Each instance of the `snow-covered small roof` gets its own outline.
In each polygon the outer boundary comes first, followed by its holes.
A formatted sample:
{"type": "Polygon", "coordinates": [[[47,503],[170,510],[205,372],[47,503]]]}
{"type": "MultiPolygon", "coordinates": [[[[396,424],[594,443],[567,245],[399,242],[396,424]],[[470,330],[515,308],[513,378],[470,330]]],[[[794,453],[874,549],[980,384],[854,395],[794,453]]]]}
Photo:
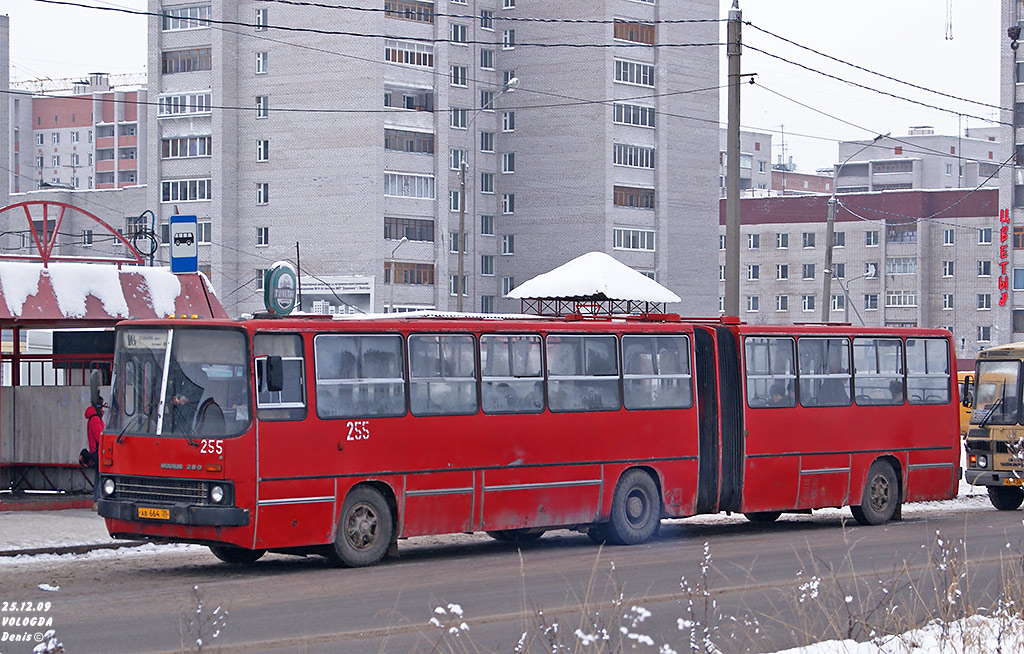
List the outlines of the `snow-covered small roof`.
{"type": "Polygon", "coordinates": [[[97,324],[109,324],[126,318],[161,318],[171,314],[195,314],[203,317],[226,318],[226,314],[204,276],[198,273],[175,275],[166,268],[140,267],[119,268],[114,265],[92,263],[50,262],[46,267],[41,263],[0,261],[0,323],[60,324],[69,321],[97,324]]]}
{"type": "Polygon", "coordinates": [[[640,273],[602,252],[590,252],[536,277],[513,289],[506,297],[513,299],[619,300],[629,300],[652,303],[673,303],[682,301],[680,297],[652,279],[640,273]]]}

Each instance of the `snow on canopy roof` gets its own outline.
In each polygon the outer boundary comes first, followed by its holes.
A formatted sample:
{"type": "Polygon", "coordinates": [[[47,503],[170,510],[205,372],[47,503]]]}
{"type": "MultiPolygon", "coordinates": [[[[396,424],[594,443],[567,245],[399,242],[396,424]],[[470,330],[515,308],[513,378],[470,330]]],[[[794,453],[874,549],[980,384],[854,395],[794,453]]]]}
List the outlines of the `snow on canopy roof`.
{"type": "Polygon", "coordinates": [[[602,252],[590,252],[536,277],[513,289],[506,297],[513,299],[543,299],[554,298],[584,300],[629,300],[654,303],[672,303],[681,301],[680,297],[660,284],[602,252]]]}
{"type": "Polygon", "coordinates": [[[109,324],[125,318],[161,318],[173,313],[219,318],[228,317],[205,277],[198,273],[175,275],[166,268],[142,267],[119,268],[113,265],[65,262],[36,263],[0,261],[0,321],[11,323],[59,323],[70,320],[109,324]]]}

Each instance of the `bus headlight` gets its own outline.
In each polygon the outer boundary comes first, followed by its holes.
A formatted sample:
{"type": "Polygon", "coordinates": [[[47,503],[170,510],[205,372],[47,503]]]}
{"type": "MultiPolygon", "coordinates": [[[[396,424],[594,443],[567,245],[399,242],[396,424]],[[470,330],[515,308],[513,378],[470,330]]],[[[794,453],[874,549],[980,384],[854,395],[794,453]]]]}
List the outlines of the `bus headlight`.
{"type": "Polygon", "coordinates": [[[225,495],[223,487],[219,485],[213,485],[210,490],[210,499],[215,503],[221,503],[224,499],[225,495]]]}
{"type": "Polygon", "coordinates": [[[981,468],[987,468],[988,461],[987,459],[987,455],[981,454],[971,454],[969,457],[969,463],[970,467],[981,468]]]}
{"type": "Polygon", "coordinates": [[[115,491],[115,484],[114,479],[108,478],[103,481],[102,491],[105,496],[111,496],[115,491]]]}

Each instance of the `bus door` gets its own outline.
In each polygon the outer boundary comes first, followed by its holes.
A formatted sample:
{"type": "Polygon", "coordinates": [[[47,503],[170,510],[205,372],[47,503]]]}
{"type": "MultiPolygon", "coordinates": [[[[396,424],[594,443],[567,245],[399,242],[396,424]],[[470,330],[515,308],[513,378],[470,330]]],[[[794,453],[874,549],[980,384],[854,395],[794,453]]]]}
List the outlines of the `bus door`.
{"type": "Polygon", "coordinates": [[[329,542],[334,521],[335,482],[326,466],[338,456],[332,439],[320,437],[307,419],[306,348],[301,334],[257,333],[253,338],[257,446],[256,549],[305,545],[311,542],[329,542]]]}
{"type": "Polygon", "coordinates": [[[694,334],[698,402],[699,410],[697,499],[694,513],[711,513],[726,510],[739,510],[741,498],[743,452],[742,429],[743,425],[738,365],[738,354],[735,335],[729,329],[697,327],[694,334]]]}

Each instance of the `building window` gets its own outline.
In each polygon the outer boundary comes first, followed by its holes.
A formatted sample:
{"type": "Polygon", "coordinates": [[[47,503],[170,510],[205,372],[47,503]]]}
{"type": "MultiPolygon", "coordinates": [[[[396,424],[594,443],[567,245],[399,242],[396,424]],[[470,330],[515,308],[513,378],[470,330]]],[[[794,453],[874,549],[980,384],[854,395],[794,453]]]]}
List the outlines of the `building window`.
{"type": "Polygon", "coordinates": [[[178,202],[208,200],[212,198],[212,183],[210,178],[203,179],[189,179],[161,181],[161,202],[178,202]]]}
{"type": "Polygon", "coordinates": [[[492,236],[495,234],[494,229],[494,215],[481,215],[480,220],[480,233],[484,236],[492,236]]]}
{"type": "Polygon", "coordinates": [[[655,128],[655,108],[632,104],[624,103],[614,103],[614,122],[618,124],[637,126],[651,128],[655,128]]]}
{"type": "Polygon", "coordinates": [[[493,90],[480,90],[480,110],[485,111],[494,111],[493,101],[495,96],[493,90]]]}
{"type": "Polygon", "coordinates": [[[506,174],[515,172],[515,152],[506,152],[502,154],[502,173],[506,174]]]}
{"type": "Polygon", "coordinates": [[[492,295],[481,295],[481,313],[494,313],[494,305],[495,297],[492,295]]]}
{"type": "Polygon", "coordinates": [[[720,263],[719,268],[719,281],[723,282],[726,281],[725,265],[720,263]]]}
{"type": "Polygon", "coordinates": [[[948,228],[943,230],[943,245],[946,246],[955,245],[955,228],[948,228]]]}
{"type": "Polygon", "coordinates": [[[832,274],[834,278],[845,279],[845,263],[833,263],[832,274]]]}
{"type": "Polygon", "coordinates": [[[814,311],[815,303],[815,295],[802,295],[802,311],[806,312],[810,312],[814,311]]]}
{"type": "Polygon", "coordinates": [[[806,263],[802,265],[802,279],[808,280],[810,279],[814,279],[815,275],[815,264],[806,264],[806,263]]]}
{"type": "Polygon", "coordinates": [[[502,210],[503,214],[513,214],[515,207],[515,194],[504,194],[502,198],[502,210]]]}
{"type": "Polygon", "coordinates": [[[256,162],[265,162],[269,160],[269,140],[265,139],[256,141],[256,162]]]}
{"type": "Polygon", "coordinates": [[[719,250],[721,251],[725,251],[726,249],[726,235],[724,234],[720,234],[719,237],[719,250]]]}
{"type": "Polygon", "coordinates": [[[789,233],[776,233],[776,249],[788,249],[789,239],[789,233]]]}
{"type": "Polygon", "coordinates": [[[515,48],[515,30],[513,29],[503,30],[502,41],[502,48],[506,50],[513,49],[515,48]]]}
{"type": "Polygon", "coordinates": [[[1012,239],[1014,249],[1024,249],[1024,226],[1017,225],[1019,226],[1013,226],[1013,241],[1012,239]]]}
{"type": "Polygon", "coordinates": [[[515,282],[514,277],[502,277],[502,294],[506,295],[512,291],[515,287],[515,282]]]}
{"type": "Polygon", "coordinates": [[[256,66],[255,70],[256,74],[264,74],[268,72],[268,59],[269,53],[265,51],[256,53],[256,66]]]}
{"type": "Polygon", "coordinates": [[[918,267],[916,257],[887,257],[885,261],[885,274],[890,275],[900,275],[917,274],[918,267]]]}
{"type": "Polygon", "coordinates": [[[40,132],[35,134],[35,141],[36,145],[40,146],[44,144],[44,134],[40,132]]]}
{"type": "Polygon", "coordinates": [[[450,108],[450,127],[457,129],[467,129],[468,110],[464,108],[450,108]]]}
{"type": "Polygon", "coordinates": [[[88,247],[93,245],[93,229],[86,229],[82,231],[82,236],[81,245],[88,247]]]}
{"type": "Polygon", "coordinates": [[[643,209],[655,209],[655,190],[650,188],[645,188],[621,186],[613,186],[613,202],[615,206],[643,209]]]}
{"type": "Polygon", "coordinates": [[[991,260],[980,260],[977,262],[978,276],[981,277],[991,277],[991,260]]]}
{"type": "Polygon", "coordinates": [[[434,64],[434,48],[431,44],[393,39],[385,39],[385,60],[396,63],[428,68],[432,68],[434,64]]]}
{"type": "Polygon", "coordinates": [[[391,268],[394,267],[394,283],[406,285],[434,285],[434,264],[399,262],[393,262],[389,261],[385,263],[384,274],[385,284],[392,284],[391,273],[391,268]]]}
{"type": "Polygon", "coordinates": [[[193,6],[164,8],[161,12],[161,25],[162,31],[173,31],[202,28],[206,28],[210,26],[209,20],[211,16],[211,4],[193,6]]]}
{"type": "Polygon", "coordinates": [[[725,301],[724,296],[719,296],[719,313],[722,314],[725,312],[725,301]]]}
{"type": "Polygon", "coordinates": [[[1024,268],[1014,268],[1012,272],[1012,278],[1013,290],[1016,291],[1024,290],[1024,268]]]}
{"type": "Polygon", "coordinates": [[[466,24],[454,23],[450,23],[450,41],[453,43],[466,43],[468,40],[468,27],[466,24]]]}
{"type": "Polygon", "coordinates": [[[755,234],[747,234],[747,250],[755,250],[759,249],[760,238],[759,234],[753,233],[755,234]]]}
{"type": "Polygon", "coordinates": [[[264,287],[266,275],[268,269],[257,268],[255,276],[256,286],[257,290],[262,290],[264,287]]]}
{"type": "Polygon", "coordinates": [[[384,7],[386,17],[430,24],[434,23],[434,7],[433,3],[422,0],[385,0],[384,7]]]}
{"type": "Polygon", "coordinates": [[[747,296],[747,312],[755,312],[759,311],[759,296],[747,296]]]}
{"type": "Polygon", "coordinates": [[[759,264],[749,264],[747,267],[747,281],[755,281],[759,280],[759,264]]]}
{"type": "Polygon", "coordinates": [[[516,127],[515,122],[515,111],[504,111],[503,115],[502,132],[514,132],[516,127]]]}
{"type": "Polygon", "coordinates": [[[481,276],[494,276],[494,255],[481,255],[480,272],[481,276]]]}
{"type": "Polygon", "coordinates": [[[71,143],[74,144],[79,143],[79,132],[77,131],[72,131],[70,135],[71,137],[71,143]]]}
{"type": "Polygon", "coordinates": [[[512,255],[515,253],[515,249],[514,234],[505,234],[502,238],[502,244],[501,255],[512,255]]]}
{"type": "MultiPolygon", "coordinates": [[[[211,112],[212,92],[206,92],[177,94],[158,97],[158,117],[166,117],[191,114],[203,114],[211,112]]],[[[92,134],[90,129],[88,142],[92,142],[92,134]]]]}
{"type": "Polygon", "coordinates": [[[257,227],[257,233],[256,246],[269,246],[269,227],[257,227]]]}
{"type": "Polygon", "coordinates": [[[259,8],[255,10],[255,16],[254,25],[256,31],[266,31],[268,24],[268,9],[264,8],[259,8]]]}
{"type": "Polygon", "coordinates": [[[456,189],[449,191],[450,199],[450,211],[455,212],[460,211],[461,205],[461,195],[460,190],[456,189]]]}
{"type": "Polygon", "coordinates": [[[1024,332],[1024,310],[1013,310],[1012,317],[1012,330],[1016,333],[1024,332]]]}
{"type": "Polygon", "coordinates": [[[815,233],[811,232],[804,232],[802,235],[802,248],[815,248],[815,233]]]}
{"type": "Polygon", "coordinates": [[[788,310],[788,295],[776,295],[776,311],[783,312],[788,310]]]}
{"type": "Polygon", "coordinates": [[[878,310],[878,294],[864,294],[864,306],[865,310],[878,310]]]}
{"type": "Polygon", "coordinates": [[[875,247],[879,245],[879,230],[870,230],[865,232],[865,245],[868,247],[875,247]]]}
{"type": "Polygon", "coordinates": [[[212,70],[212,48],[206,47],[162,52],[161,61],[161,73],[166,74],[171,74],[198,71],[212,70]]]}
{"type": "Polygon", "coordinates": [[[656,250],[655,234],[655,230],[622,228],[617,227],[613,229],[613,249],[641,251],[647,251],[652,252],[656,250]]]}
{"type": "Polygon", "coordinates": [[[60,156],[58,155],[53,155],[51,158],[52,167],[57,169],[60,165],[60,156]]]}
{"type": "Polygon", "coordinates": [[[616,82],[643,86],[654,88],[655,84],[655,68],[651,65],[637,62],[615,59],[614,62],[614,79],[616,82]]]}
{"type": "Polygon", "coordinates": [[[485,172],[480,175],[480,192],[486,194],[494,194],[494,180],[495,176],[494,173],[485,172]]]}
{"type": "Polygon", "coordinates": [[[991,310],[992,306],[992,295],[989,293],[978,293],[977,296],[977,310],[991,310]]]}
{"type": "MultiPolygon", "coordinates": [[[[184,158],[207,157],[212,155],[211,141],[212,137],[208,136],[195,137],[167,138],[161,140],[161,157],[165,159],[172,158],[184,158]]],[[[135,158],[133,157],[121,157],[124,158],[135,158]]]]}
{"type": "Polygon", "coordinates": [[[468,69],[464,66],[451,65],[450,68],[450,83],[452,86],[463,87],[467,87],[468,69]]]}
{"type": "Polygon", "coordinates": [[[255,96],[255,117],[258,119],[267,118],[269,113],[269,96],[255,96]]]}
{"type": "Polygon", "coordinates": [[[839,231],[833,233],[833,247],[845,247],[845,232],[839,231]]]}
{"type": "Polygon", "coordinates": [[[52,132],[51,136],[51,140],[53,145],[59,145],[60,143],[60,133],[58,132],[52,132]]]}
{"type": "Polygon", "coordinates": [[[650,147],[639,146],[615,143],[613,147],[613,164],[618,165],[636,168],[654,169],[655,157],[655,149],[650,147]]]}
{"type": "Polygon", "coordinates": [[[980,342],[986,342],[986,343],[991,341],[991,325],[979,325],[977,329],[977,341],[980,342]]]}
{"type": "Polygon", "coordinates": [[[490,49],[480,49],[480,68],[486,70],[494,70],[494,51],[490,49]]]}
{"type": "Polygon", "coordinates": [[[943,310],[954,310],[954,294],[943,294],[942,296],[943,310]]]}
{"type": "Polygon", "coordinates": [[[516,4],[515,0],[503,0],[503,9],[511,9],[515,8],[516,4]]]}
{"type": "MultiPolygon", "coordinates": [[[[456,254],[459,252],[459,232],[454,231],[449,233],[449,253],[456,254]]],[[[462,252],[465,253],[468,251],[468,238],[462,244],[462,252]]]]}
{"type": "Polygon", "coordinates": [[[494,152],[494,132],[482,131],[480,134],[480,148],[481,152],[494,152]]]}
{"type": "Polygon", "coordinates": [[[433,220],[391,217],[387,216],[384,219],[384,239],[389,240],[398,240],[405,238],[410,241],[429,242],[434,242],[434,225],[433,220]]]}
{"type": "Polygon", "coordinates": [[[655,26],[651,24],[615,19],[614,25],[613,35],[615,39],[623,40],[651,45],[655,43],[655,26]]]}
{"type": "Polygon", "coordinates": [[[888,290],[886,293],[886,307],[896,308],[905,307],[917,307],[917,293],[913,290],[888,290]]]}
{"type": "Polygon", "coordinates": [[[514,92],[515,89],[510,86],[512,80],[516,78],[515,70],[513,69],[503,70],[503,89],[509,93],[514,92]]]}
{"type": "Polygon", "coordinates": [[[257,205],[266,205],[269,201],[269,183],[263,182],[265,183],[257,183],[256,202],[257,205]]]}
{"type": "Polygon", "coordinates": [[[978,230],[978,245],[990,245],[992,242],[992,228],[983,228],[978,230]]]}
{"type": "Polygon", "coordinates": [[[776,264],[776,280],[789,280],[789,264],[776,264]]]}
{"type": "Polygon", "coordinates": [[[465,150],[459,149],[450,149],[450,169],[456,171],[461,170],[464,161],[466,161],[466,154],[465,150]]]}
{"type": "Polygon", "coordinates": [[[493,21],[493,10],[480,10],[480,25],[481,29],[490,30],[494,30],[493,21]]]}
{"type": "Polygon", "coordinates": [[[845,296],[841,294],[835,294],[831,296],[831,302],[830,311],[845,311],[845,296]]]}
{"type": "Polygon", "coordinates": [[[435,195],[435,181],[433,176],[402,173],[392,173],[386,172],[384,176],[384,195],[394,197],[405,197],[425,199],[433,199],[435,195]]]}
{"type": "Polygon", "coordinates": [[[389,151],[428,154],[434,154],[434,134],[427,132],[418,132],[386,128],[384,132],[385,140],[385,150],[389,151]]]}

